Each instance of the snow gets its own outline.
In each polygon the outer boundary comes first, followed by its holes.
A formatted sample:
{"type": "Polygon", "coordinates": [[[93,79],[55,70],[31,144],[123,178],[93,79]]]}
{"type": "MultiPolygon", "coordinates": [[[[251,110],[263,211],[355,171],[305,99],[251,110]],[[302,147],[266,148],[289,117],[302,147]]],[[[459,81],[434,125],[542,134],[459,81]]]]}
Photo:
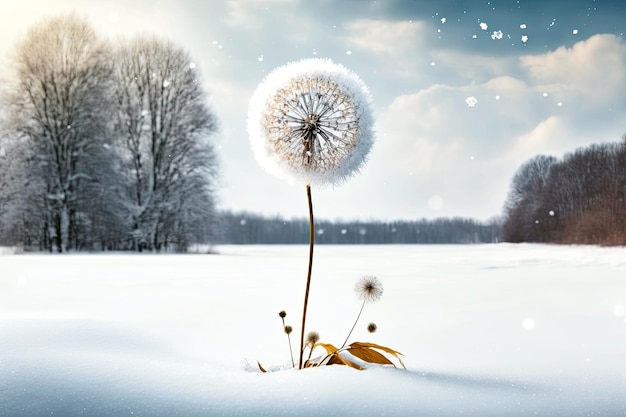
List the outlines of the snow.
{"type": "Polygon", "coordinates": [[[355,416],[359,415],[412,416],[622,416],[626,414],[626,280],[626,249],[612,248],[501,244],[464,246],[316,246],[307,329],[320,332],[322,342],[342,343],[361,305],[352,288],[363,275],[375,275],[386,289],[381,300],[367,305],[351,339],[383,344],[402,352],[407,369],[374,368],[358,371],[338,366],[298,371],[290,369],[289,349],[278,312],[287,311],[286,322],[298,337],[308,246],[221,246],[217,255],[89,255],[12,254],[12,249],[0,250],[0,382],[0,417],[74,416],[355,416]],[[255,366],[257,360],[275,372],[261,374],[255,366]],[[369,335],[365,326],[376,322],[377,332],[369,335]]]}

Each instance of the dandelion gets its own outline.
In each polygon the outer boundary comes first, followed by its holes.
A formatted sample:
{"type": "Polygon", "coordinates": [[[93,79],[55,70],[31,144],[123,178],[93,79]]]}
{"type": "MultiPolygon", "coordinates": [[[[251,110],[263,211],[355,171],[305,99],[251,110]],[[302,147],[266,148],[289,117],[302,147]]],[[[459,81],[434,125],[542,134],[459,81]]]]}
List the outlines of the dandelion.
{"type": "Polygon", "coordinates": [[[366,275],[359,280],[355,286],[355,291],[359,299],[363,300],[360,310],[355,321],[342,346],[342,348],[345,346],[356,325],[359,320],[365,305],[368,302],[374,302],[379,300],[383,294],[383,285],[377,277],[370,275],[366,275]]]}
{"type": "Polygon", "coordinates": [[[319,333],[314,331],[310,332],[307,335],[306,342],[307,340],[307,345],[313,346],[319,341],[320,337],[319,333]]]}
{"type": "Polygon", "coordinates": [[[311,359],[312,353],[315,347],[317,342],[320,340],[320,336],[318,332],[312,331],[307,334],[306,340],[306,344],[309,348],[309,354],[305,364],[309,364],[311,359]]]}
{"type": "Polygon", "coordinates": [[[369,91],[358,76],[344,67],[323,59],[307,59],[277,68],[265,78],[252,97],[248,117],[248,131],[253,151],[258,162],[272,174],[278,177],[313,184],[338,184],[359,170],[364,163],[373,143],[373,119],[371,113],[371,101],[369,91]]]}
{"type": "Polygon", "coordinates": [[[355,286],[355,291],[358,297],[365,302],[373,302],[378,301],[382,297],[383,293],[383,288],[382,284],[378,278],[370,275],[366,275],[360,279],[355,286]]]}
{"type": "Polygon", "coordinates": [[[366,86],[356,74],[342,66],[323,59],[306,59],[277,68],[268,75],[255,91],[250,101],[247,126],[252,148],[256,159],[266,170],[277,177],[305,183],[309,210],[309,261],[301,326],[299,368],[303,365],[305,325],[311,279],[314,241],[314,221],[311,191],[311,184],[326,185],[338,185],[361,169],[372,146],[374,136],[370,94],[366,86]]]}

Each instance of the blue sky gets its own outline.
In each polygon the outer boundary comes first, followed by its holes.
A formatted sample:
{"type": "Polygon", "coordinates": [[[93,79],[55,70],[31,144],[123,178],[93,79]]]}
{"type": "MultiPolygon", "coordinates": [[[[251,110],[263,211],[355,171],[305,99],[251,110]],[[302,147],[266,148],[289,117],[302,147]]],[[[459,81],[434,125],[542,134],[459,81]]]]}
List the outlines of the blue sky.
{"type": "MultiPolygon", "coordinates": [[[[214,138],[222,166],[218,201],[221,208],[302,217],[306,215],[305,186],[290,185],[265,173],[255,162],[246,133],[247,104],[255,88],[272,69],[287,62],[310,57],[330,58],[357,72],[372,91],[377,122],[377,140],[363,173],[338,188],[313,189],[316,215],[326,218],[361,219],[405,219],[456,216],[484,219],[500,214],[511,178],[519,165],[537,153],[559,156],[591,143],[619,140],[626,131],[626,19],[626,1],[513,1],[316,0],[227,0],[221,1],[19,0],[0,3],[0,52],[7,63],[12,48],[28,28],[47,16],[74,10],[86,16],[103,36],[112,39],[147,32],[171,38],[189,51],[201,72],[214,109],[220,120],[220,131],[214,138]]],[[[10,76],[10,65],[1,68],[1,76],[10,76]]]]}

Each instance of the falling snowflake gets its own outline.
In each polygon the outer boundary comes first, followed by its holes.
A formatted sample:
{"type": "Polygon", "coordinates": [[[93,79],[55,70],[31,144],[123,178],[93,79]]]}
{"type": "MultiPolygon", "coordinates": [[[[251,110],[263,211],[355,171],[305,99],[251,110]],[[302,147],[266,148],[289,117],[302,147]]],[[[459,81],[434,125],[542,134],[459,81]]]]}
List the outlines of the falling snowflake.
{"type": "Polygon", "coordinates": [[[527,318],[525,318],[522,322],[522,326],[524,330],[528,331],[532,331],[535,327],[535,323],[533,319],[529,317],[527,318]]]}
{"type": "Polygon", "coordinates": [[[523,35],[521,38],[521,40],[524,44],[525,43],[528,41],[528,37],[527,35],[523,35]]]}
{"type": "Polygon", "coordinates": [[[474,39],[478,38],[477,37],[477,35],[475,34],[471,37],[474,39]]]}
{"type": "Polygon", "coordinates": [[[431,66],[435,66],[436,64],[434,61],[430,63],[431,66]]]}
{"type": "Polygon", "coordinates": [[[545,91],[542,95],[543,97],[547,97],[548,95],[547,91],[546,93],[545,91]]]}
{"type": "Polygon", "coordinates": [[[264,58],[263,54],[262,54],[257,58],[258,62],[263,62],[264,58]]]}
{"type": "Polygon", "coordinates": [[[347,52],[346,50],[346,55],[351,55],[352,53],[351,49],[350,51],[349,49],[347,52]]]}
{"type": "Polygon", "coordinates": [[[550,216],[554,216],[555,214],[556,213],[552,210],[550,210],[549,213],[550,216]]]}
{"type": "Polygon", "coordinates": [[[498,30],[499,31],[493,31],[491,35],[491,38],[495,40],[498,39],[498,40],[502,39],[503,35],[502,31],[498,30]]]}
{"type": "Polygon", "coordinates": [[[521,24],[520,27],[520,29],[526,29],[527,25],[526,27],[526,24],[521,24]]]}
{"type": "Polygon", "coordinates": [[[498,96],[497,94],[495,97],[496,100],[499,100],[500,98],[499,94],[498,96]]]}
{"type": "Polygon", "coordinates": [[[467,103],[468,107],[474,107],[477,103],[477,99],[473,96],[469,96],[471,97],[467,97],[465,101],[467,103]]]}
{"type": "Polygon", "coordinates": [[[442,24],[445,24],[446,22],[446,18],[444,17],[440,19],[442,24]]]}
{"type": "Polygon", "coordinates": [[[488,27],[487,23],[483,22],[480,23],[480,28],[485,31],[489,28],[488,27]]]}
{"type": "Polygon", "coordinates": [[[163,87],[165,88],[169,87],[170,83],[169,81],[165,80],[163,83],[163,87]]]}
{"type": "Polygon", "coordinates": [[[189,65],[189,66],[190,69],[194,69],[196,66],[197,65],[193,62],[192,61],[189,65]]]}
{"type": "Polygon", "coordinates": [[[557,105],[557,106],[562,107],[563,105],[563,103],[562,102],[558,102],[557,105]]]}
{"type": "Polygon", "coordinates": [[[575,35],[578,34],[578,30],[577,29],[573,29],[572,33],[575,35]]]}

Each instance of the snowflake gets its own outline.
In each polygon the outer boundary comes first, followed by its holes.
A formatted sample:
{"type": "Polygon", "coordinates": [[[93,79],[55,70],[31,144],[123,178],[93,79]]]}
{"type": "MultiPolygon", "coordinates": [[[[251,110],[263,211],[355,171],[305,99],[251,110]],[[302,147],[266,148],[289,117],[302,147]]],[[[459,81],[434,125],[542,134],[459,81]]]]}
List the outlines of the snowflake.
{"type": "Polygon", "coordinates": [[[480,28],[485,31],[489,28],[488,27],[487,23],[483,22],[480,23],[480,28]]]}
{"type": "Polygon", "coordinates": [[[441,23],[444,24],[446,23],[446,18],[444,17],[442,18],[441,19],[441,23]]]}
{"type": "Polygon", "coordinates": [[[527,35],[523,35],[521,38],[521,40],[524,44],[525,43],[528,41],[528,37],[527,35]]]}
{"type": "Polygon", "coordinates": [[[520,27],[520,29],[526,29],[527,25],[526,27],[526,24],[521,24],[520,27]]]}
{"type": "Polygon", "coordinates": [[[573,29],[572,33],[575,35],[578,34],[578,30],[577,29],[573,29]]]}
{"type": "Polygon", "coordinates": [[[495,31],[491,34],[491,38],[495,40],[498,39],[502,39],[503,35],[502,31],[498,30],[499,31],[495,31]]]}
{"type": "Polygon", "coordinates": [[[467,103],[468,107],[474,107],[477,103],[477,99],[473,96],[469,96],[471,97],[467,97],[465,101],[467,103]]]}

